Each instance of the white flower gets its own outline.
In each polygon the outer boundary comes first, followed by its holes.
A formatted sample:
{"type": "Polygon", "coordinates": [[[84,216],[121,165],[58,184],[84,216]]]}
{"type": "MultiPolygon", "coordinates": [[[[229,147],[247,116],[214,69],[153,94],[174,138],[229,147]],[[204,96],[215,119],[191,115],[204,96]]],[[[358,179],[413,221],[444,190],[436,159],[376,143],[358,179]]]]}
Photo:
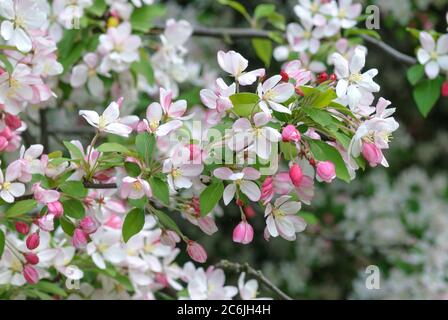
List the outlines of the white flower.
{"type": "Polygon", "coordinates": [[[318,26],[322,26],[326,24],[326,19],[324,15],[320,12],[322,4],[326,1],[318,0],[299,0],[299,4],[294,7],[294,11],[299,18],[306,17],[313,22],[314,25],[318,26]]]}
{"type": "Polygon", "coordinates": [[[294,86],[290,83],[283,83],[279,84],[282,78],[280,75],[276,75],[263,82],[258,85],[257,93],[261,100],[259,103],[260,107],[266,115],[272,115],[269,107],[278,112],[291,114],[291,111],[286,107],[280,104],[288,100],[294,93],[294,86]]]}
{"type": "Polygon", "coordinates": [[[114,264],[118,264],[125,260],[127,254],[121,244],[121,230],[117,230],[105,227],[100,227],[95,233],[91,235],[92,241],[88,243],[86,249],[88,254],[92,259],[96,266],[101,269],[106,269],[106,260],[114,264]]]}
{"type": "Polygon", "coordinates": [[[119,106],[117,102],[112,102],[104,111],[100,117],[97,112],[89,110],[80,110],[79,114],[84,117],[89,124],[96,128],[101,132],[105,132],[114,134],[125,137],[128,137],[131,132],[132,132],[132,128],[120,122],[119,113],[119,106]]]}
{"type": "Polygon", "coordinates": [[[104,85],[102,81],[98,76],[97,72],[98,62],[98,58],[97,54],[93,53],[87,53],[83,58],[84,63],[82,63],[73,67],[72,72],[70,79],[70,83],[74,88],[78,88],[84,86],[87,82],[87,87],[91,95],[96,96],[94,97],[102,98],[104,94],[104,85]]]}
{"type": "Polygon", "coordinates": [[[364,73],[360,73],[365,64],[365,59],[366,55],[365,51],[360,48],[356,48],[352,57],[349,63],[343,56],[338,53],[332,54],[332,59],[335,67],[335,71],[338,81],[336,88],[336,92],[338,97],[337,101],[344,105],[349,105],[351,109],[356,109],[360,104],[367,105],[373,100],[372,92],[378,92],[380,89],[379,85],[372,80],[378,73],[378,69],[371,69],[364,73]]]}
{"type": "Polygon", "coordinates": [[[139,36],[133,35],[131,33],[131,26],[129,22],[124,22],[116,28],[109,28],[106,34],[101,35],[98,50],[104,57],[100,65],[99,69],[102,73],[107,74],[111,70],[118,72],[122,72],[128,69],[132,63],[139,60],[139,55],[138,50],[141,44],[141,40],[139,36]]]}
{"type": "Polygon", "coordinates": [[[167,174],[168,183],[172,189],[176,190],[183,188],[190,188],[193,184],[192,179],[200,175],[204,168],[203,164],[199,164],[194,161],[190,161],[190,152],[189,148],[182,147],[180,148],[174,148],[172,152],[173,154],[170,158],[165,160],[163,164],[163,168],[162,172],[167,174]]]}
{"type": "Polygon", "coordinates": [[[340,28],[346,29],[353,28],[357,23],[357,19],[362,11],[362,6],[360,3],[352,4],[352,0],[341,0],[336,3],[336,0],[323,5],[321,9],[321,12],[332,17],[327,25],[325,34],[327,37],[332,36],[339,32],[340,28]]]}
{"type": "Polygon", "coordinates": [[[32,50],[32,41],[29,35],[29,31],[38,29],[43,26],[46,20],[46,13],[40,10],[34,1],[28,0],[12,1],[14,0],[2,0],[0,4],[0,15],[5,19],[1,24],[0,34],[8,43],[17,47],[21,51],[26,53],[32,50]]]}
{"type": "Polygon", "coordinates": [[[254,128],[247,118],[240,118],[234,123],[232,128],[234,135],[228,139],[228,145],[230,149],[238,152],[251,145],[254,144],[256,154],[261,158],[265,159],[269,159],[271,155],[272,144],[281,140],[281,135],[277,130],[267,125],[270,119],[265,113],[261,112],[254,115],[254,122],[255,126],[254,128]]]}
{"type": "Polygon", "coordinates": [[[230,286],[224,286],[225,282],[225,277],[224,272],[220,269],[210,269],[205,272],[203,268],[198,268],[194,273],[189,282],[187,287],[190,300],[228,300],[232,298],[236,295],[238,291],[236,287],[230,286]]]}
{"type": "Polygon", "coordinates": [[[252,180],[256,180],[260,178],[260,173],[255,169],[248,167],[244,168],[241,172],[235,173],[230,169],[225,167],[221,167],[214,170],[213,175],[219,179],[232,181],[232,183],[227,185],[224,191],[223,198],[224,204],[227,206],[234,197],[238,186],[241,191],[244,194],[252,201],[258,201],[261,196],[261,192],[257,184],[252,180]]]}
{"type": "Polygon", "coordinates": [[[244,72],[248,66],[248,60],[246,59],[240,54],[234,51],[222,52],[224,51],[219,51],[217,55],[218,63],[222,69],[234,77],[237,82],[242,85],[250,85],[256,81],[257,77],[261,77],[265,75],[265,71],[263,68],[254,70],[249,72],[244,72]]]}
{"type": "Polygon", "coordinates": [[[307,50],[312,54],[316,53],[319,49],[320,45],[320,39],[324,36],[324,31],[323,27],[314,27],[312,21],[307,18],[303,18],[301,21],[301,25],[297,23],[292,23],[288,24],[286,32],[286,36],[289,44],[293,51],[298,52],[303,52],[307,50]]]}
{"type": "Polygon", "coordinates": [[[293,242],[296,238],[296,233],[301,232],[306,229],[306,222],[300,217],[297,214],[301,208],[301,203],[294,201],[287,201],[292,197],[287,195],[279,197],[275,202],[273,207],[269,202],[265,210],[266,224],[265,234],[275,237],[279,235],[285,239],[293,242]]]}
{"type": "Polygon", "coordinates": [[[15,172],[14,167],[10,166],[6,169],[6,173],[5,177],[0,169],[0,196],[5,202],[9,203],[13,203],[15,198],[24,195],[25,191],[25,185],[21,183],[15,182],[11,182],[16,180],[18,172],[15,172]]]}
{"type": "Polygon", "coordinates": [[[245,277],[246,273],[242,272],[238,280],[238,286],[239,294],[242,300],[262,300],[271,299],[269,298],[257,298],[259,284],[258,283],[255,279],[252,279],[246,282],[245,281],[245,277]]]}
{"type": "Polygon", "coordinates": [[[417,57],[420,64],[425,65],[425,72],[429,79],[434,79],[439,75],[440,69],[448,70],[448,34],[443,35],[439,37],[437,41],[437,46],[433,37],[429,33],[425,32],[420,32],[420,40],[422,48],[418,49],[417,53],[417,57]]]}

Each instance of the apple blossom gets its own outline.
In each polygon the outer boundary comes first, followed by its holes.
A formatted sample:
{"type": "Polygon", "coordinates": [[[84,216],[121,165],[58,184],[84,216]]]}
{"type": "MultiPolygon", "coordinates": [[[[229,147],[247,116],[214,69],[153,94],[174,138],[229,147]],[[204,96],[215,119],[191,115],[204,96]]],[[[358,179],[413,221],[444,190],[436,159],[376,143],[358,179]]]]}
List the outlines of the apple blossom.
{"type": "Polygon", "coordinates": [[[256,169],[248,167],[244,168],[241,172],[235,173],[230,169],[225,167],[221,167],[214,170],[213,175],[218,178],[224,180],[232,181],[232,183],[228,184],[224,190],[223,199],[225,205],[228,205],[235,196],[238,189],[244,194],[252,201],[258,201],[261,196],[261,192],[257,184],[252,180],[256,180],[260,177],[260,173],[256,169]]]}
{"type": "Polygon", "coordinates": [[[279,83],[282,78],[279,74],[268,79],[258,86],[257,92],[260,98],[259,106],[263,112],[267,115],[271,115],[270,108],[278,112],[284,113],[291,114],[291,111],[286,107],[280,104],[288,100],[294,93],[294,86],[289,83],[279,83]]]}
{"type": "Polygon", "coordinates": [[[448,35],[446,34],[439,37],[436,43],[432,35],[424,31],[420,33],[419,37],[422,48],[418,49],[417,56],[419,63],[425,66],[425,72],[429,79],[434,79],[439,75],[440,69],[447,71],[448,69],[448,35]]]}
{"type": "Polygon", "coordinates": [[[12,182],[17,179],[17,172],[14,172],[14,167],[9,166],[6,170],[6,175],[3,174],[2,170],[0,170],[0,196],[5,202],[9,203],[13,203],[15,198],[24,195],[25,191],[25,187],[24,184],[17,182],[12,182]]]}
{"type": "Polygon", "coordinates": [[[85,118],[88,123],[99,130],[99,132],[103,132],[115,134],[121,136],[127,137],[132,132],[132,128],[120,122],[119,106],[116,102],[112,102],[104,111],[101,117],[97,112],[89,110],[82,110],[78,113],[85,118]]]}
{"type": "Polygon", "coordinates": [[[279,235],[285,239],[291,241],[295,240],[297,232],[302,232],[306,227],[305,221],[300,217],[297,214],[301,208],[300,202],[290,201],[291,197],[284,195],[275,200],[274,205],[270,203],[266,206],[265,214],[266,222],[266,227],[265,232],[271,236],[276,237],[279,235]]]}
{"type": "Polygon", "coordinates": [[[122,180],[120,188],[120,195],[122,198],[139,199],[146,195],[148,198],[152,197],[152,192],[149,183],[145,180],[144,180],[139,177],[135,178],[127,176],[122,180]]]}
{"type": "Polygon", "coordinates": [[[301,137],[300,132],[292,125],[290,124],[283,128],[282,133],[282,141],[285,142],[296,142],[300,141],[301,137]]]}
{"type": "Polygon", "coordinates": [[[319,161],[316,166],[316,172],[318,181],[324,181],[327,183],[331,183],[336,177],[335,165],[332,162],[328,161],[319,161]]]}
{"type": "Polygon", "coordinates": [[[294,186],[299,187],[303,178],[303,174],[302,170],[299,165],[295,163],[295,164],[292,165],[289,171],[289,175],[292,182],[294,186]]]}
{"type": "Polygon", "coordinates": [[[244,72],[248,66],[248,60],[246,59],[240,54],[232,50],[227,52],[219,51],[217,55],[218,62],[221,68],[235,78],[236,82],[237,82],[241,85],[250,85],[254,83],[257,79],[257,77],[263,77],[265,74],[265,70],[261,68],[248,72],[244,72]]]}
{"type": "Polygon", "coordinates": [[[243,220],[234,228],[233,233],[233,241],[237,243],[247,244],[251,242],[252,242],[254,234],[253,228],[252,227],[247,221],[243,220]]]}

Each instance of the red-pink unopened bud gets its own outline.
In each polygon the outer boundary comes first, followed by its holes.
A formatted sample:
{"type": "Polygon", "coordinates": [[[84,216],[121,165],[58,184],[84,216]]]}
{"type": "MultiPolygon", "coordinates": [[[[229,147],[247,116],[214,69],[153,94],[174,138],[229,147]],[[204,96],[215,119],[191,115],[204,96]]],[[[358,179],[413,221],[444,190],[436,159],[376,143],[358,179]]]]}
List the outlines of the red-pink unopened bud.
{"type": "Polygon", "coordinates": [[[204,263],[207,259],[207,254],[205,250],[201,245],[196,242],[189,240],[187,246],[187,252],[190,257],[195,261],[200,263],[204,263]]]}
{"type": "Polygon", "coordinates": [[[3,151],[8,147],[9,143],[7,139],[5,137],[1,136],[0,137],[0,151],[3,151]]]}
{"type": "Polygon", "coordinates": [[[21,127],[22,123],[21,119],[18,116],[10,114],[7,114],[5,117],[5,122],[7,126],[13,130],[16,130],[21,127]]]}
{"type": "Polygon", "coordinates": [[[282,138],[283,142],[296,142],[300,141],[301,137],[300,133],[293,125],[289,124],[283,129],[282,134],[282,138]]]}
{"type": "Polygon", "coordinates": [[[39,280],[39,275],[36,269],[32,266],[28,264],[24,267],[23,271],[23,275],[26,281],[30,284],[36,284],[39,280]]]}
{"type": "Polygon", "coordinates": [[[246,244],[252,242],[254,234],[254,231],[251,225],[246,221],[242,221],[234,228],[233,233],[233,241],[237,243],[246,244]]]}
{"type": "Polygon", "coordinates": [[[328,182],[326,183],[331,183],[336,177],[335,167],[333,163],[329,161],[322,161],[324,162],[319,162],[316,166],[316,170],[318,178],[319,178],[323,181],[328,182]]]}
{"type": "Polygon", "coordinates": [[[172,247],[174,249],[176,245],[177,242],[180,242],[181,239],[177,233],[171,230],[164,230],[161,235],[160,238],[160,242],[164,245],[172,247]]]}
{"type": "Polygon", "coordinates": [[[28,236],[26,240],[26,245],[29,250],[33,250],[35,249],[39,246],[40,242],[40,237],[38,233],[36,232],[28,236]]]}
{"type": "Polygon", "coordinates": [[[8,141],[11,140],[12,136],[13,136],[12,133],[11,129],[9,127],[5,127],[4,130],[3,130],[0,132],[0,136],[2,136],[8,140],[8,141]]]}
{"type": "Polygon", "coordinates": [[[289,171],[289,175],[294,186],[299,187],[301,182],[303,178],[303,174],[302,170],[298,164],[293,164],[290,169],[289,171]]]}
{"type": "Polygon", "coordinates": [[[76,229],[75,230],[72,239],[72,245],[76,248],[78,249],[83,248],[87,245],[88,241],[88,235],[82,230],[78,228],[76,229]]]}
{"type": "Polygon", "coordinates": [[[252,206],[248,205],[249,206],[245,206],[243,209],[246,216],[246,217],[251,218],[255,216],[256,214],[256,213],[252,206]]]}
{"type": "Polygon", "coordinates": [[[443,81],[445,82],[443,83],[441,89],[441,93],[443,97],[448,97],[448,79],[447,81],[443,81]]]}
{"type": "Polygon", "coordinates": [[[19,221],[15,223],[15,225],[16,231],[23,235],[27,235],[28,234],[30,230],[30,226],[23,222],[19,221]]]}
{"type": "Polygon", "coordinates": [[[383,155],[381,151],[375,144],[371,143],[363,143],[362,148],[362,154],[364,158],[368,161],[371,167],[375,167],[379,164],[380,164],[383,158],[383,155]]]}
{"type": "Polygon", "coordinates": [[[85,216],[81,221],[79,225],[80,227],[85,233],[90,234],[94,233],[98,229],[99,225],[96,220],[93,217],[89,216],[85,216]]]}
{"type": "Polygon", "coordinates": [[[34,253],[30,252],[28,253],[24,253],[23,255],[28,263],[32,265],[35,265],[39,263],[39,257],[34,253]]]}
{"type": "Polygon", "coordinates": [[[47,203],[48,213],[52,214],[57,218],[62,216],[64,211],[63,208],[62,204],[58,201],[47,203]]]}
{"type": "Polygon", "coordinates": [[[273,180],[272,176],[268,176],[264,181],[262,184],[261,191],[261,196],[260,200],[262,200],[264,204],[265,204],[271,200],[274,194],[274,189],[273,180]]]}

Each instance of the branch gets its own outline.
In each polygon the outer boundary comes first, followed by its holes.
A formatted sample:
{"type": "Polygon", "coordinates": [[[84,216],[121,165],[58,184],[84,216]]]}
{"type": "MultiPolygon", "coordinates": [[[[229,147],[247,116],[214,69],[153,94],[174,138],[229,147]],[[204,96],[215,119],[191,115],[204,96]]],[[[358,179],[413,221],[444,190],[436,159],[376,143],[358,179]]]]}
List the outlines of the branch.
{"type": "MultiPolygon", "coordinates": [[[[117,188],[117,184],[115,183],[109,183],[103,184],[99,183],[83,182],[85,188],[90,189],[115,189],[117,188]]],[[[25,195],[15,198],[15,201],[19,201],[24,200],[33,199],[34,195],[32,194],[27,194],[29,195],[25,195]]]]}
{"type": "Polygon", "coordinates": [[[284,300],[294,300],[276,286],[267,278],[263,275],[261,271],[253,269],[249,264],[245,263],[244,265],[237,263],[230,262],[226,260],[223,260],[217,264],[216,263],[216,267],[231,271],[238,273],[245,272],[249,275],[253,276],[257,279],[272,291],[276,293],[280,297],[284,300]]]}
{"type": "MultiPolygon", "coordinates": [[[[271,39],[271,33],[276,31],[261,30],[252,28],[218,28],[198,26],[194,26],[193,36],[204,37],[229,38],[260,38],[271,39]]],[[[407,64],[414,64],[418,62],[414,57],[407,55],[399,51],[382,41],[367,35],[360,35],[365,41],[374,45],[381,49],[397,60],[407,64]]],[[[164,32],[165,26],[159,25],[150,30],[150,34],[160,34],[164,32]]]]}
{"type": "Polygon", "coordinates": [[[387,53],[395,59],[401,62],[412,65],[417,63],[417,60],[413,57],[405,54],[399,51],[382,41],[367,35],[361,35],[361,36],[365,41],[375,45],[382,50],[387,53]]]}

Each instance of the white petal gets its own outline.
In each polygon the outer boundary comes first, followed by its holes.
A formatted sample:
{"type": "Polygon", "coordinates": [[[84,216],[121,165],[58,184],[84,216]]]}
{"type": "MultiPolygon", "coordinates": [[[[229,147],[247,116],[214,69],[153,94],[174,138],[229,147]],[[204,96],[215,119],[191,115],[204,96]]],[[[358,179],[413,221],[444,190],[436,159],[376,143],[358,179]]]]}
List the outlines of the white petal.
{"type": "Polygon", "coordinates": [[[261,192],[257,184],[251,181],[247,181],[243,180],[240,185],[241,191],[252,201],[257,201],[259,200],[261,196],[261,192]]]}

